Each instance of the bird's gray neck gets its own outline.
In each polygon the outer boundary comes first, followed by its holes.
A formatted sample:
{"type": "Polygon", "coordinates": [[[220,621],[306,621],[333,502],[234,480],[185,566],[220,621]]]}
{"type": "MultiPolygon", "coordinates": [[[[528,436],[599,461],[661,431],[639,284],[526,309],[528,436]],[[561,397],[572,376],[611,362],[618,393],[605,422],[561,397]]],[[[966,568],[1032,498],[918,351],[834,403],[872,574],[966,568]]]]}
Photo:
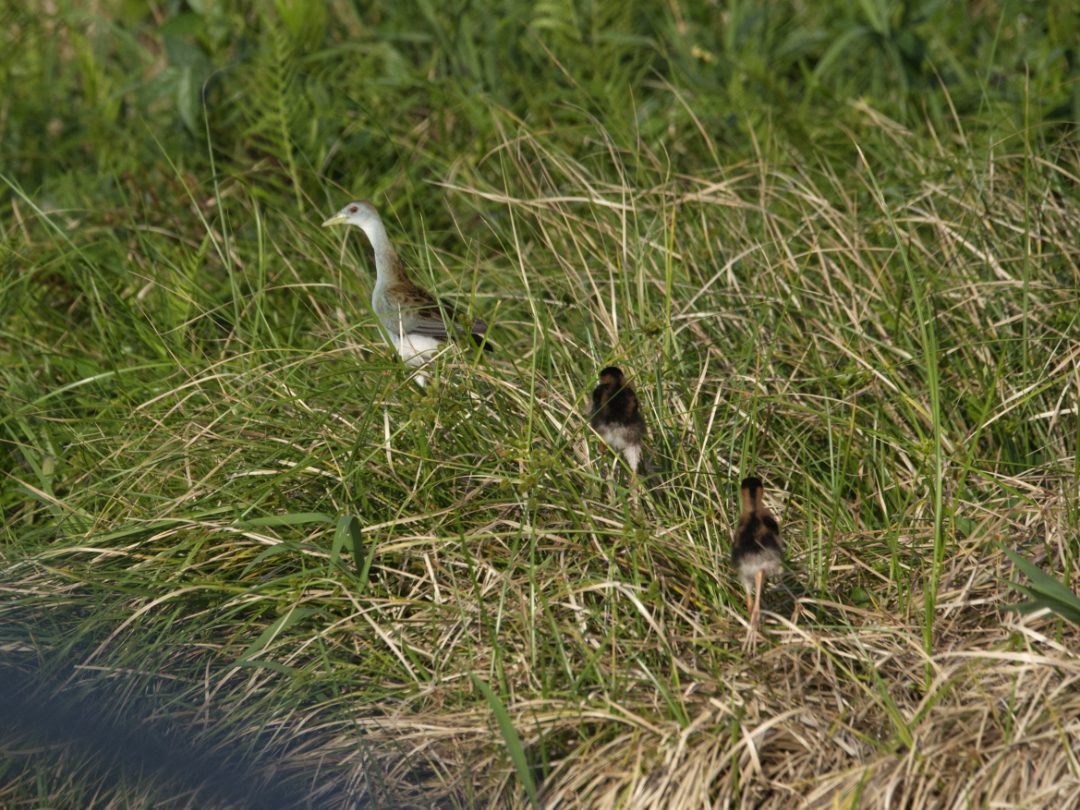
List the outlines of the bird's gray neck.
{"type": "Polygon", "coordinates": [[[374,252],[376,271],[376,280],[374,290],[375,296],[380,296],[387,287],[397,280],[400,272],[399,265],[395,251],[388,238],[384,226],[380,223],[374,223],[363,228],[368,237],[374,252]]]}

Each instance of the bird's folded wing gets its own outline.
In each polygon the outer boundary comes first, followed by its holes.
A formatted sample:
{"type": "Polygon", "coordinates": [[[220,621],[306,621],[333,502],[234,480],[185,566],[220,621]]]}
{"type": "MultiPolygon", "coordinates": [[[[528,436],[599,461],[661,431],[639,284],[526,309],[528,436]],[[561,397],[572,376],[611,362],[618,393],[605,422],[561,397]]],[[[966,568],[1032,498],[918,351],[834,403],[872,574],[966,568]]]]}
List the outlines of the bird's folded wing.
{"type": "MultiPolygon", "coordinates": [[[[433,302],[429,305],[416,308],[402,314],[404,324],[407,331],[413,332],[445,340],[453,335],[448,329],[447,322],[459,323],[459,311],[450,303],[443,301],[437,303],[433,302]]],[[[487,343],[484,339],[488,326],[482,319],[473,319],[468,326],[468,331],[475,342],[483,348],[488,348],[487,343]]]]}
{"type": "MultiPolygon", "coordinates": [[[[391,319],[397,322],[387,325],[388,329],[400,328],[404,333],[414,333],[431,337],[441,340],[447,340],[460,330],[452,329],[453,325],[459,323],[461,313],[452,303],[438,300],[421,288],[406,279],[390,288],[387,296],[397,304],[397,311],[391,319]]],[[[484,348],[490,348],[484,338],[487,328],[486,323],[479,319],[471,320],[468,330],[475,343],[484,348]]]]}
{"type": "Polygon", "coordinates": [[[449,334],[446,323],[438,310],[432,311],[424,310],[422,311],[402,311],[401,315],[404,331],[423,335],[445,340],[449,338],[449,334]]]}

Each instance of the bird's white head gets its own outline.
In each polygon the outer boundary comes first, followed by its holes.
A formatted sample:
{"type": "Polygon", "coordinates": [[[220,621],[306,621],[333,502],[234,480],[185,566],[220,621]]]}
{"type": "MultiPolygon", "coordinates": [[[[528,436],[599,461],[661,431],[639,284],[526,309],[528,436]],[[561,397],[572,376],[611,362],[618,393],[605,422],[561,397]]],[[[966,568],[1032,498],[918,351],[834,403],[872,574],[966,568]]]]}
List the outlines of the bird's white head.
{"type": "Polygon", "coordinates": [[[374,237],[375,233],[382,230],[381,220],[375,208],[369,201],[354,201],[345,206],[337,213],[322,223],[323,227],[344,224],[354,225],[364,230],[370,238],[374,237]]]}

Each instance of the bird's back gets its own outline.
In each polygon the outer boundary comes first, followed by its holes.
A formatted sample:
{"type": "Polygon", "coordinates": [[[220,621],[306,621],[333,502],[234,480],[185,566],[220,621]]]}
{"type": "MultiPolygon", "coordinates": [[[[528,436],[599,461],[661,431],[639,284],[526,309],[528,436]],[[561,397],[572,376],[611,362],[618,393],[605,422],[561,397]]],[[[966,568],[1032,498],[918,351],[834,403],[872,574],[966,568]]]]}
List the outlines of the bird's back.
{"type": "Polygon", "coordinates": [[[743,511],[736,528],[732,550],[732,563],[746,587],[750,588],[756,574],[761,571],[767,574],[779,573],[783,563],[783,553],[779,538],[779,527],[778,522],[762,501],[763,490],[760,481],[749,477],[743,484],[743,511]]]}
{"type": "Polygon", "coordinates": [[[632,388],[625,385],[618,387],[613,383],[598,385],[593,392],[593,409],[590,421],[595,428],[610,424],[617,424],[629,427],[634,426],[643,427],[643,418],[640,412],[638,400],[632,388]]]}
{"type": "Polygon", "coordinates": [[[767,512],[763,515],[753,513],[745,514],[741,517],[736,530],[735,542],[733,548],[733,559],[737,560],[740,555],[754,552],[771,553],[782,556],[782,548],[779,541],[779,526],[775,519],[767,512]]]}

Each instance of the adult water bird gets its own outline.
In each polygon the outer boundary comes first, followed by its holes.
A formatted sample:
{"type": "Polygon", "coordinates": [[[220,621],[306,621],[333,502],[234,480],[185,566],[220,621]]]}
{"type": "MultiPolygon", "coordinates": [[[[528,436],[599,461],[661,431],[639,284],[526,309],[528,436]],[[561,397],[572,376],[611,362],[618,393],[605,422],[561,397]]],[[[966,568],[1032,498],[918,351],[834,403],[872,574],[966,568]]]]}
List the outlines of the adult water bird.
{"type": "Polygon", "coordinates": [[[762,481],[755,477],[747,477],[741,483],[742,512],[735,531],[732,553],[732,563],[746,591],[747,609],[750,615],[750,622],[747,638],[747,646],[752,650],[756,648],[757,629],[760,623],[760,605],[765,576],[779,574],[783,566],[783,555],[780,543],[778,522],[763,502],[764,490],[762,481]]]}
{"type": "MultiPolygon", "coordinates": [[[[322,226],[353,225],[364,231],[374,250],[376,278],[372,293],[372,306],[382,325],[386,337],[409,367],[420,368],[432,359],[451,337],[468,335],[482,348],[491,349],[486,337],[487,324],[478,318],[459,323],[457,311],[453,305],[437,299],[412,281],[388,237],[385,226],[373,205],[365,200],[350,203],[324,222],[322,226]]],[[[426,384],[426,374],[419,372],[416,380],[422,387],[426,384]]]]}

